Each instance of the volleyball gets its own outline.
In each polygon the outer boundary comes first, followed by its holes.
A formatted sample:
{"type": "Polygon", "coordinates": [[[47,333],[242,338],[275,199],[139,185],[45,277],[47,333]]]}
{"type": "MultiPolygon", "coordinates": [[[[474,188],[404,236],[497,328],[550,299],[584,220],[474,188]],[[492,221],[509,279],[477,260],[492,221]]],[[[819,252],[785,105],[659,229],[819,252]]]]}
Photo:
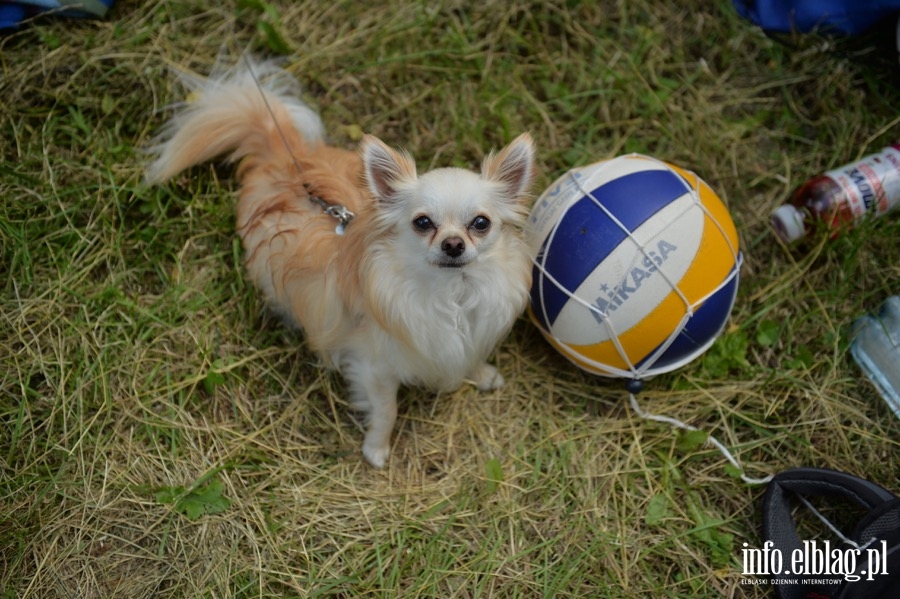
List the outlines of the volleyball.
{"type": "Polygon", "coordinates": [[[742,258],[736,229],[728,210],[716,193],[696,174],[647,156],[630,154],[568,171],[540,195],[530,216],[527,237],[534,261],[529,315],[551,345],[578,367],[601,376],[641,379],[677,369],[709,349],[724,327],[734,304],[742,258]]]}

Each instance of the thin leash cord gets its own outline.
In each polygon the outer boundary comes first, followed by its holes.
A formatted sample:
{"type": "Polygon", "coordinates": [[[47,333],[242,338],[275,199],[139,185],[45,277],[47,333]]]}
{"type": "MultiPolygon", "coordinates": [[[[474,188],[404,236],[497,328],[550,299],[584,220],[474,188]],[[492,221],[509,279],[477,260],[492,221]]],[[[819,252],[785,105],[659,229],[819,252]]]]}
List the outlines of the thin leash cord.
{"type": "MultiPolygon", "coordinates": [[[[700,429],[671,417],[650,413],[641,409],[636,400],[634,393],[629,392],[629,399],[632,410],[641,418],[657,422],[668,424],[677,428],[690,431],[699,431],[700,429]]],[[[716,447],[723,456],[736,468],[741,472],[740,476],[743,481],[749,484],[765,484],[771,481],[773,477],[772,474],[762,478],[754,478],[746,475],[743,468],[728,448],[723,444],[711,435],[707,435],[707,442],[716,447]]]]}
{"type": "MultiPolygon", "coordinates": [[[[865,550],[876,541],[878,537],[872,537],[866,544],[861,545],[846,536],[808,501],[803,495],[796,494],[800,501],[830,530],[844,543],[860,551],[865,550]]],[[[649,413],[640,408],[633,393],[629,393],[630,404],[633,410],[639,417],[649,420],[667,424],[681,429],[698,432],[698,428],[671,417],[649,413]]],[[[736,468],[741,471],[741,479],[747,483],[756,485],[769,483],[773,478],[772,474],[762,478],[755,478],[745,475],[741,466],[734,455],[720,442],[709,434],[707,441],[718,449],[727,460],[736,468]]]]}
{"type": "MultiPolygon", "coordinates": [[[[286,137],[277,120],[274,112],[263,89],[261,82],[257,76],[247,55],[245,53],[242,57],[247,70],[258,90],[264,105],[271,118],[277,132],[298,173],[302,172],[299,162],[294,154],[286,137]]],[[[337,204],[331,204],[322,198],[313,194],[304,183],[308,199],[320,207],[328,215],[340,221],[336,230],[339,235],[343,234],[345,228],[356,215],[344,206],[337,204]]]]}
{"type": "Polygon", "coordinates": [[[292,151],[285,135],[278,123],[273,109],[270,104],[266,95],[263,90],[262,85],[256,74],[250,61],[245,53],[242,57],[246,68],[260,93],[260,96],[273,122],[281,140],[290,156],[293,163],[299,173],[301,170],[300,165],[292,151]]]}
{"type": "Polygon", "coordinates": [[[872,543],[876,541],[878,537],[873,537],[863,545],[861,545],[843,535],[839,529],[834,525],[811,504],[804,496],[797,494],[797,496],[804,505],[828,528],[839,538],[845,543],[861,551],[869,547],[872,543]]]}

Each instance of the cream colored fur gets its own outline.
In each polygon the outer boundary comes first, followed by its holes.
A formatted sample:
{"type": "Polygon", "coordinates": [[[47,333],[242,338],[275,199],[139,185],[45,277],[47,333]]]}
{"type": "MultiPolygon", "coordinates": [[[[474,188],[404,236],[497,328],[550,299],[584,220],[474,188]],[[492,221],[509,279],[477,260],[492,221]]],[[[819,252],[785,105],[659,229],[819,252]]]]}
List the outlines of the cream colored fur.
{"type": "Polygon", "coordinates": [[[412,158],[367,135],[356,152],[325,145],[321,120],[295,96],[296,81],[271,63],[246,63],[221,75],[187,82],[194,97],[166,126],[146,176],[149,183],[160,184],[191,166],[219,157],[240,163],[236,173],[242,185],[237,207],[237,230],[245,248],[247,273],[277,310],[302,328],[311,346],[347,379],[353,403],[368,415],[363,454],[373,466],[384,467],[390,452],[390,439],[397,413],[396,396],[400,384],[423,385],[436,390],[450,390],[469,380],[484,391],[503,386],[503,377],[485,361],[525,307],[530,283],[530,260],[519,230],[524,218],[524,199],[532,178],[534,147],[525,133],[497,154],[484,158],[480,174],[459,168],[442,168],[418,175],[412,158]],[[341,236],[335,232],[337,222],[308,199],[306,189],[332,203],[343,204],[357,215],[341,236]]]}

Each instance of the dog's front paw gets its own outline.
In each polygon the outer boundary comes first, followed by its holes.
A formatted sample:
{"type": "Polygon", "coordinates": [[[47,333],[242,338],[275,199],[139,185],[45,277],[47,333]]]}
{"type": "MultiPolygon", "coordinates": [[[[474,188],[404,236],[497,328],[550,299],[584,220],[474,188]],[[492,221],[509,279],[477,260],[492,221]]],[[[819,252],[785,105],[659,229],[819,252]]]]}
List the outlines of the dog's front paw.
{"type": "Polygon", "coordinates": [[[390,455],[390,445],[387,443],[377,443],[367,438],[363,444],[362,451],[364,456],[371,465],[379,469],[385,466],[390,455]]]}
{"type": "Polygon", "coordinates": [[[494,366],[486,363],[481,363],[475,370],[472,377],[474,383],[477,388],[482,391],[488,391],[501,388],[505,383],[504,377],[500,373],[494,366]]]}

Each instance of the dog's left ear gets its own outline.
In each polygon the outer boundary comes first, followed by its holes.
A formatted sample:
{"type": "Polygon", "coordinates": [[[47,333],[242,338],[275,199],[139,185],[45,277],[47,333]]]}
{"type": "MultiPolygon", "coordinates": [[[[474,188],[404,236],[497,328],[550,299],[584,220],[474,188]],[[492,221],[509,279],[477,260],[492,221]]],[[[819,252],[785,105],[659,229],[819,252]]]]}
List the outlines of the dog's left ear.
{"type": "Polygon", "coordinates": [[[534,176],[534,158],[535,150],[533,140],[527,132],[518,137],[496,154],[492,153],[485,158],[482,164],[482,174],[484,178],[502,183],[506,187],[505,194],[510,200],[520,199],[526,194],[534,176]]]}
{"type": "Polygon", "coordinates": [[[406,181],[414,181],[416,177],[416,170],[415,163],[408,153],[395,151],[379,139],[371,135],[365,135],[360,146],[360,151],[364,167],[365,181],[371,193],[378,201],[391,202],[396,197],[399,185],[406,181]]]}

